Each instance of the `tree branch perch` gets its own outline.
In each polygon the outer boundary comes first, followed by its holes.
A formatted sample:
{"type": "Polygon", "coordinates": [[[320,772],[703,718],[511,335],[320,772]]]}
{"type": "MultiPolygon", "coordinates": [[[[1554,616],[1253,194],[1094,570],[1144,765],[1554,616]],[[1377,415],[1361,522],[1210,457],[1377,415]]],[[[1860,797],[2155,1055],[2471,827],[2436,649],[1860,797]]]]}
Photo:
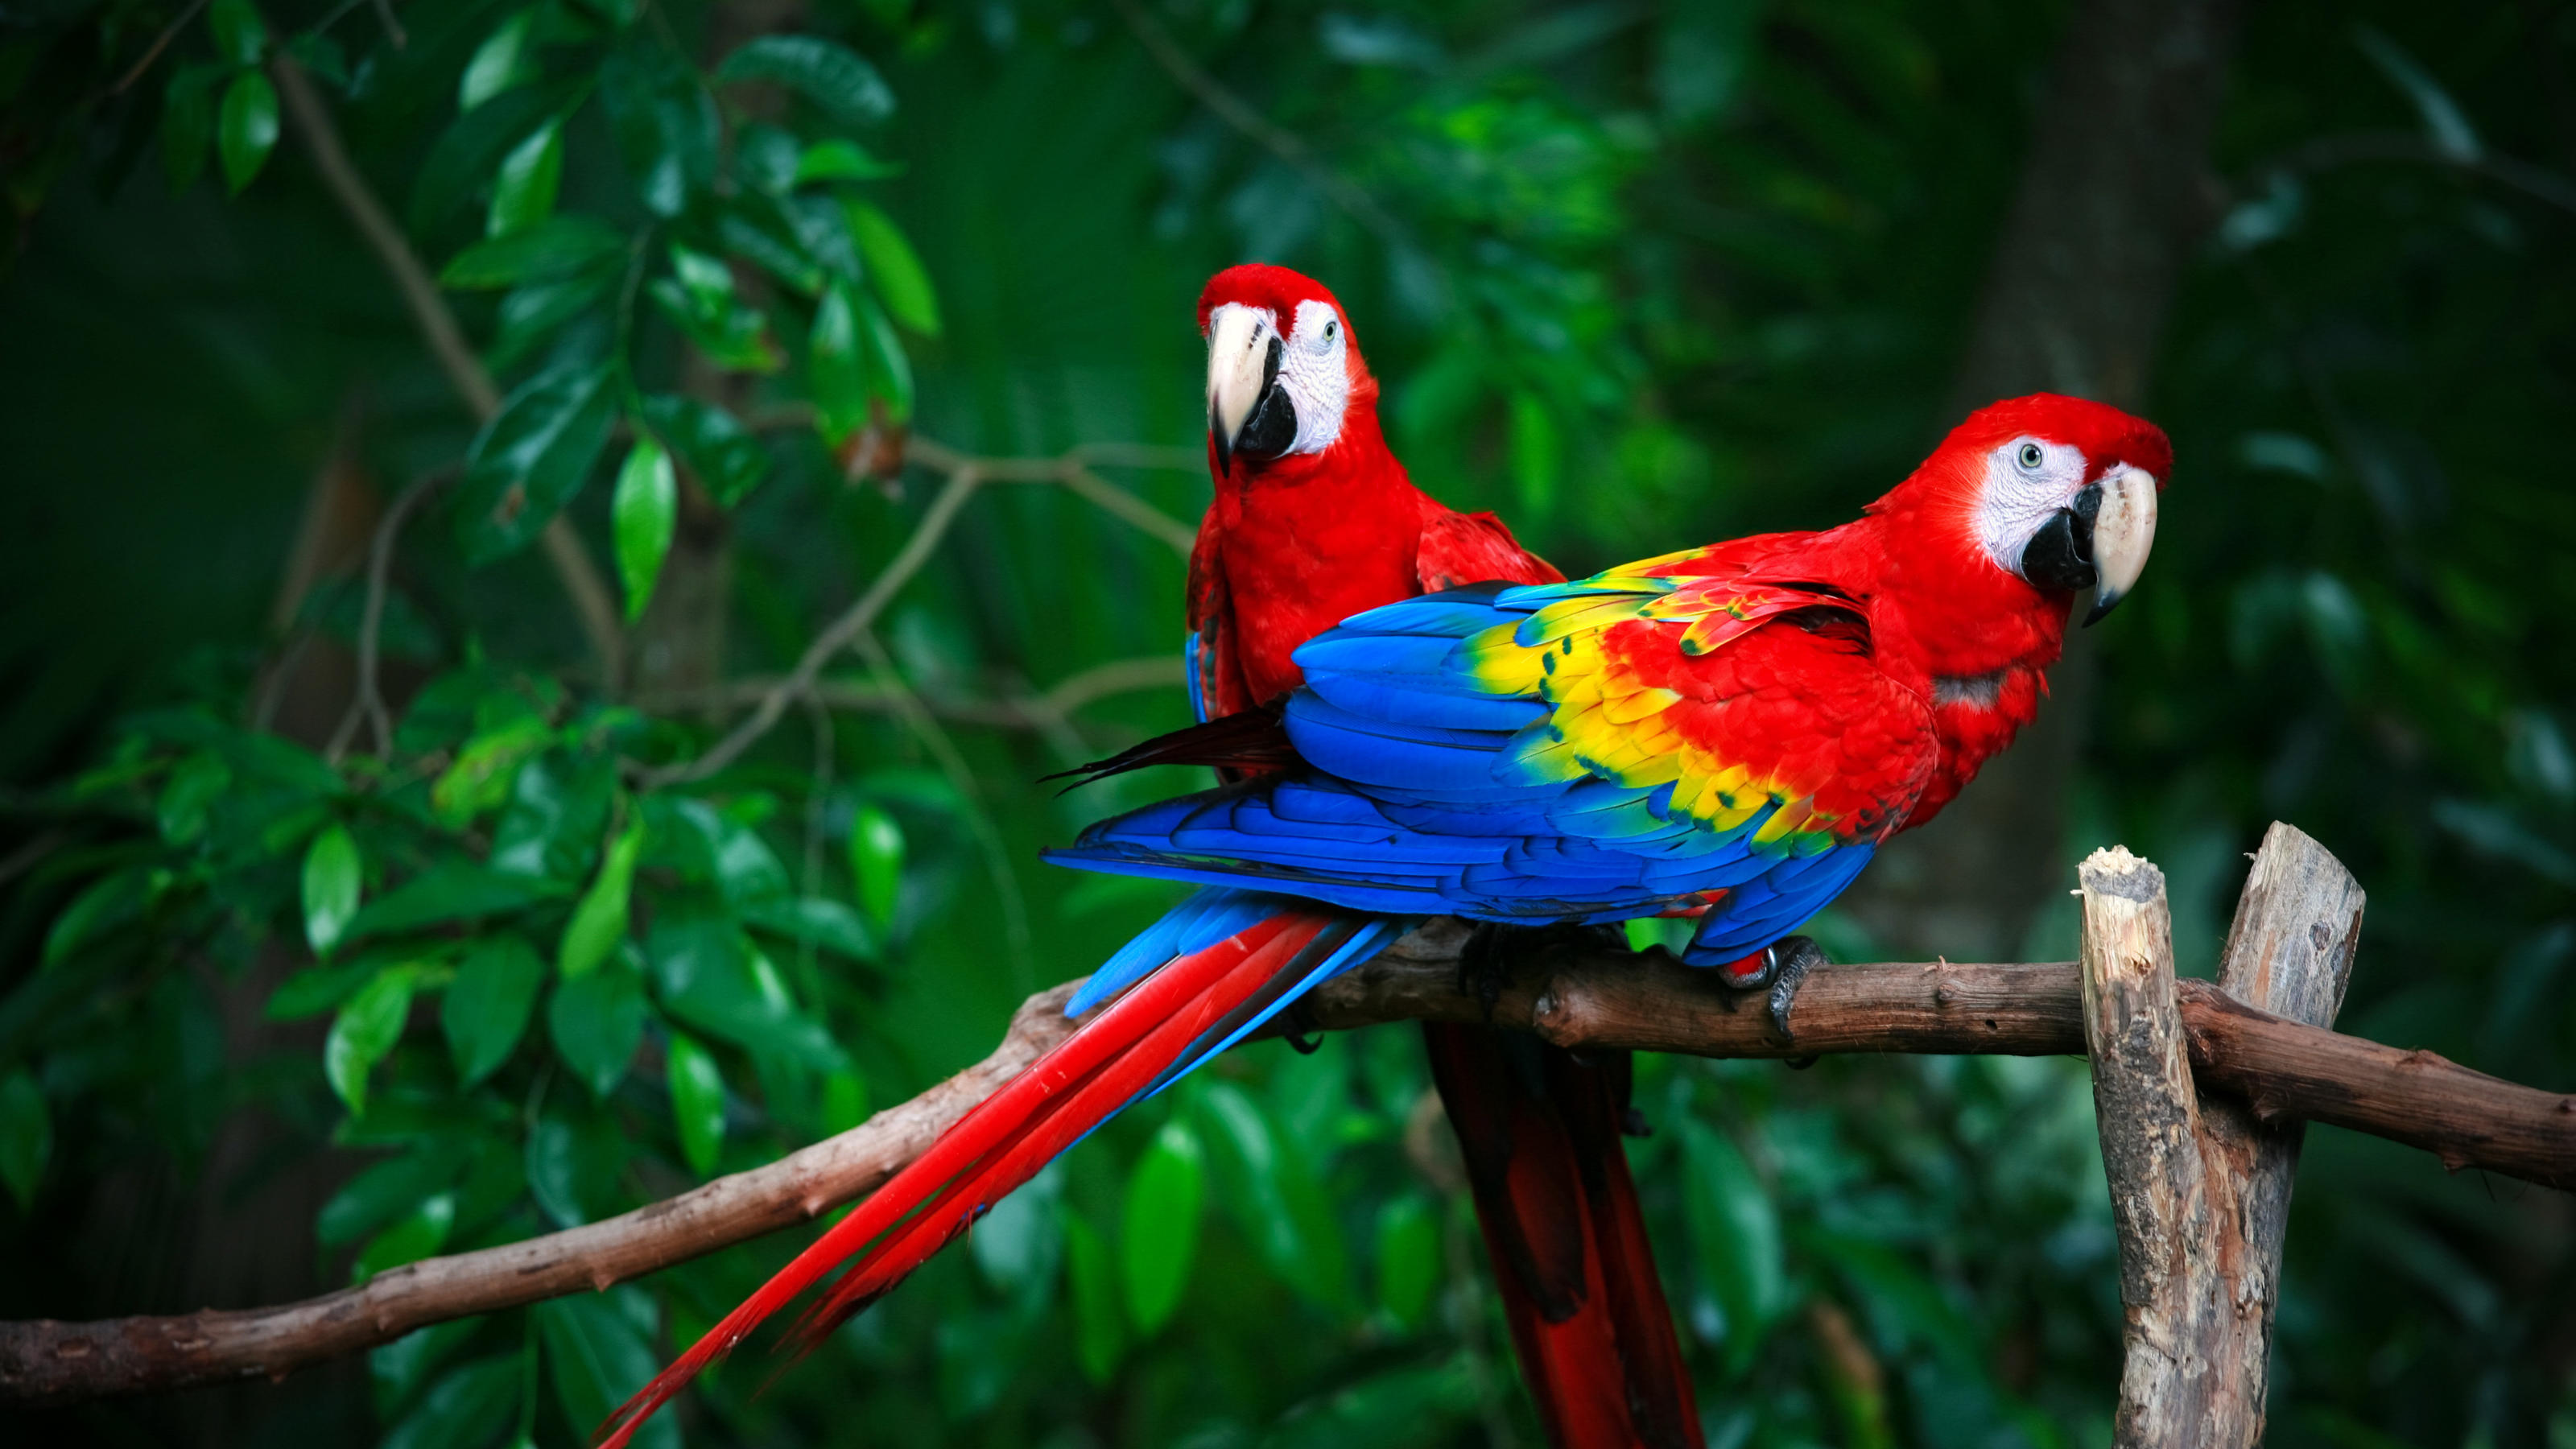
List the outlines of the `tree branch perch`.
{"type": "MultiPolygon", "coordinates": [[[[981,1063],[844,1133],[772,1163],[609,1220],[511,1245],[413,1263],[341,1292],[286,1306],[75,1324],[47,1321],[0,1323],[0,1402],[58,1403],[283,1373],[390,1341],[425,1325],[607,1286],[813,1218],[880,1185],[953,1121],[1068,1033],[1060,1012],[1072,982],[1029,998],[997,1051],[981,1063]]],[[[1758,1004],[1662,954],[1598,950],[1564,955],[1507,987],[1491,1019],[1569,1045],[1757,1058],[1840,1052],[2054,1055],[2084,1051],[2082,992],[2074,964],[1980,965],[1939,962],[1831,966],[1806,981],[1785,1039],[1758,1004]]],[[[2482,1167],[2549,1186],[2576,1188],[2576,1096],[2541,1092],[2468,1071],[2427,1052],[2406,1052],[2282,1019],[2234,1000],[2207,982],[2182,981],[2178,993],[2193,1069],[2202,1086],[2244,1099],[2260,1121],[2328,1121],[2436,1152],[2448,1167],[2482,1167]]],[[[1311,1019],[1330,1030],[1412,1019],[1487,1020],[1480,1002],[1456,989],[1463,925],[1440,920],[1316,992],[1311,1019]]]]}

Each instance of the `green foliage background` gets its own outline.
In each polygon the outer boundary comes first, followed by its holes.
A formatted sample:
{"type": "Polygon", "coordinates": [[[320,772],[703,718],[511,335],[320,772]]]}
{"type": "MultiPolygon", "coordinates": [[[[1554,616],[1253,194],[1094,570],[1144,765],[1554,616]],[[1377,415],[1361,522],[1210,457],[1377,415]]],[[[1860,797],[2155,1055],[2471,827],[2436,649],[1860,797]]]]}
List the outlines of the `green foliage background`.
{"type": "MultiPolygon", "coordinates": [[[[1231,260],[1285,260],[1338,289],[1385,385],[1392,438],[1421,483],[1459,507],[1497,507],[1569,572],[1739,532],[1835,522],[1895,479],[1932,442],[2065,8],[2020,0],[1540,5],[1443,0],[1370,7],[821,0],[784,36],[695,0],[440,0],[364,5],[57,0],[0,14],[0,153],[20,240],[0,297],[0,413],[13,522],[1,530],[0,1313],[70,1317],[261,1302],[618,1212],[814,1140],[980,1056],[1025,992],[1088,968],[1169,898],[1039,871],[1034,848],[1181,775],[1054,799],[1032,777],[1184,718],[1177,687],[1111,695],[1040,731],[874,710],[791,716],[740,763],[697,783],[643,783],[720,732],[706,703],[617,697],[530,539],[557,506],[636,597],[677,529],[730,538],[728,676],[772,677],[888,563],[937,490],[850,484],[830,450],[874,416],[981,455],[1047,455],[1087,442],[1198,446],[1197,286],[1231,260]],[[325,760],[337,706],[299,742],[258,726],[278,677],[355,640],[364,582],[341,573],[269,616],[314,478],[336,466],[384,496],[442,478],[397,550],[383,629],[398,728],[325,760]],[[274,57],[303,66],[511,401],[480,431],[280,117],[274,57]],[[1137,42],[1135,13],[1313,153],[1301,166],[1211,113],[1137,42]]],[[[2245,851],[2275,817],[2323,838],[2372,894],[2344,1028],[2550,1088],[2576,1085],[2576,760],[2567,739],[2576,522],[2562,435],[2576,408],[2570,12],[2542,1],[2453,14],[2392,4],[2253,8],[2212,154],[2208,240],[2185,279],[2152,394],[2179,456],[2153,576],[2111,624],[2069,842],[2127,841],[2172,873],[2185,968],[2209,971],[2245,851]]],[[[648,1442],[1178,1445],[1532,1442],[1462,1196],[1407,1148],[1426,1082],[1407,1032],[1244,1051],[1100,1134],[767,1393],[757,1353],[718,1371],[648,1442]]],[[[1716,1445],[2100,1443],[2119,1342],[2112,1238],[2080,1062],[1902,1059],[1777,1066],[1641,1060],[1639,1168],[1716,1445]]],[[[2325,1129],[2311,1135],[2290,1236],[2271,1443],[2576,1445],[2576,1219],[2566,1199],[2325,1129]]],[[[30,1418],[51,1442],[566,1444],[787,1255],[782,1238],[599,1294],[421,1332],[338,1372],[30,1418]]],[[[833,684],[949,704],[1009,697],[1177,644],[1181,561],[1166,543],[1057,488],[986,488],[833,684]]],[[[1103,470],[1184,522],[1207,492],[1185,466],[1103,470]]],[[[2028,954],[2066,955],[2068,922],[2050,919],[2028,954]]]]}

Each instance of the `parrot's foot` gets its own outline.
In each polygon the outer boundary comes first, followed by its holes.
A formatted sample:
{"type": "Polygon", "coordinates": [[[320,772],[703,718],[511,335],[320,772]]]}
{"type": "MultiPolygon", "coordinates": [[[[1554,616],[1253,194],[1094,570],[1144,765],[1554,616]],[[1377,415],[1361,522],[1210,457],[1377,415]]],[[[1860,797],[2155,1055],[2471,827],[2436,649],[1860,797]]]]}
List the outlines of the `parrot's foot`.
{"type": "Polygon", "coordinates": [[[1287,1044],[1300,1055],[1312,1055],[1323,1045],[1320,1029],[1311,1012],[1307,1000],[1301,997],[1289,1005],[1281,1014],[1286,1028],[1282,1035],[1287,1044]]]}
{"type": "Polygon", "coordinates": [[[1538,959],[1552,949],[1578,944],[1625,949],[1625,935],[1617,925],[1575,925],[1555,923],[1527,926],[1481,920],[1475,924],[1459,951],[1459,989],[1479,1002],[1489,1020],[1519,966],[1538,959]]]}
{"type": "Polygon", "coordinates": [[[1763,950],[1717,968],[1726,985],[1741,991],[1768,990],[1767,1007],[1773,1023],[1784,1039],[1794,1039],[1789,1020],[1798,989],[1811,969],[1827,962],[1821,950],[1810,937],[1795,935],[1780,939],[1763,950]]]}

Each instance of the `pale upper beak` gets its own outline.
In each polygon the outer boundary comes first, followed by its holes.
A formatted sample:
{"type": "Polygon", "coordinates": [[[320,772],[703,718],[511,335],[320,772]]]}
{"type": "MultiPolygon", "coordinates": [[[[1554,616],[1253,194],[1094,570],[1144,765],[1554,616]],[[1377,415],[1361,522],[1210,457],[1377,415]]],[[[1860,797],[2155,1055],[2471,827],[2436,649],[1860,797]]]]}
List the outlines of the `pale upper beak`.
{"type": "Polygon", "coordinates": [[[2092,550],[2097,576],[2094,601],[2083,622],[2088,627],[2103,617],[2136,585],[2151,551],[2157,525],[2158,492],[2156,479],[2141,470],[2124,466],[2100,482],[2101,501],[2092,525],[2092,550]]]}
{"type": "Polygon", "coordinates": [[[2073,592],[2090,586],[2095,600],[2082,622],[2088,627],[2109,613],[2138,581],[2151,550],[2157,522],[2157,481],[2144,471],[2124,465],[2082,490],[2024,546],[2022,575],[2034,585],[2073,592]]]}
{"type": "Polygon", "coordinates": [[[1277,378],[1284,345],[1266,311],[1236,303],[1215,308],[1210,318],[1208,368],[1208,418],[1220,473],[1227,469],[1235,455],[1266,460],[1280,456],[1294,443],[1298,427],[1293,404],[1277,378]]]}

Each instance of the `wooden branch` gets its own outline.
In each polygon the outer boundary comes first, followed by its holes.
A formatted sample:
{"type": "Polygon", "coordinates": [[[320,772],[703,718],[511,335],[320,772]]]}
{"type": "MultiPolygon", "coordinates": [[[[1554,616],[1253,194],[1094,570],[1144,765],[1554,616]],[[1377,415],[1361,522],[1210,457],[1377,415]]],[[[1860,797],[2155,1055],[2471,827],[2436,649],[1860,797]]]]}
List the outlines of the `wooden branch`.
{"type": "Polygon", "coordinates": [[[2234,1436],[2203,1441],[2202,1434],[2224,1433],[2229,1408],[2213,1390],[2201,1316],[2210,1287],[2223,1281],[2231,1248],[2201,1148],[2202,1126],[2179,1009],[2164,877],[2156,867],[2116,847],[2095,852],[2078,870],[2083,904],[2082,997],[2099,1132],[2119,1242],[2125,1357],[2115,1416],[2116,1449],[2178,1449],[2203,1442],[2234,1443],[2234,1436]]]}
{"type": "MultiPolygon", "coordinates": [[[[2262,1439],[2269,1384],[2268,1369],[2289,1203],[2305,1129],[2296,1119],[2265,1123],[2244,1100],[2215,1094],[2199,1090],[2203,1155],[2214,1183],[2224,1185],[2225,1239],[2237,1249],[2220,1296],[2204,1308],[2214,1400],[2232,1410],[2226,1427],[2198,1441],[2222,1449],[2250,1449],[2262,1439]]],[[[2358,942],[2366,895],[2350,872],[2318,842],[2286,823],[2274,822],[2254,858],[2220,962],[2218,989],[2232,999],[2290,1022],[2329,1029],[2340,1009],[2358,942]]]]}
{"type": "MultiPolygon", "coordinates": [[[[2161,873],[2124,850],[2097,851],[2080,869],[2085,919],[2083,993],[2100,1137],[2120,1242],[2126,1354],[2114,1426],[2119,1449],[2249,1449],[2261,1439],[2282,1242],[2300,1140],[2298,1123],[2266,1124],[2249,1105],[2194,1086],[2161,873]]],[[[2306,835],[2276,823],[2249,876],[2222,964],[2220,992],[2323,1026],[2340,1005],[2364,903],[2358,885],[2334,857],[2306,835]]]]}
{"type": "MultiPolygon", "coordinates": [[[[0,1402],[57,1403],[286,1372],[388,1342],[424,1325],[606,1286],[808,1219],[875,1188],[948,1124],[1062,1036],[1071,983],[1029,998],[993,1056],[917,1098],[785,1159],[604,1222],[480,1252],[421,1261],[340,1293],[274,1308],[71,1324],[45,1321],[0,1324],[0,1402]]],[[[2081,991],[2073,964],[1979,965],[1944,962],[1830,966],[1807,979],[1784,1038],[1760,1005],[1662,953],[1598,950],[1568,954],[1508,986],[1490,1019],[1539,1032],[1561,1045],[1670,1051],[1717,1057],[1789,1057],[1830,1051],[2069,1055],[2084,1050],[2081,991]]],[[[2329,1121],[2435,1151],[2449,1167],[2480,1166],[2546,1185],[2576,1188],[2576,1099],[2504,1083],[2445,1062],[2290,1022],[2232,1000],[2205,982],[2182,982],[2179,1000],[2199,1081],[2248,1099],[2259,1119],[2329,1121]]],[[[1439,920],[1309,997],[1316,1025],[1337,1029],[1413,1019],[1487,1020],[1483,1006],[1458,990],[1459,923],[1439,920]]]]}

